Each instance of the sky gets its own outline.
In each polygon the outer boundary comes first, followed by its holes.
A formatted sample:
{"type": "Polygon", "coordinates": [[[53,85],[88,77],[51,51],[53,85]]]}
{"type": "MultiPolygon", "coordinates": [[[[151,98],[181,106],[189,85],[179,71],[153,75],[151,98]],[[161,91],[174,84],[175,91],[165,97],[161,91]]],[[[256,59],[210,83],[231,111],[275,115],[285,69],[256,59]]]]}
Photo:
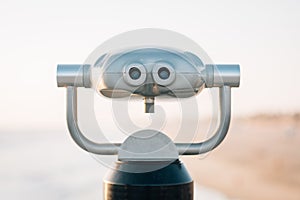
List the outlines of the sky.
{"type": "Polygon", "coordinates": [[[52,127],[63,127],[65,122],[65,89],[56,87],[56,64],[83,63],[87,57],[95,48],[108,39],[123,32],[141,28],[159,28],[172,30],[185,35],[199,44],[215,63],[238,63],[241,67],[241,86],[232,91],[232,109],[234,116],[245,116],[260,113],[287,113],[300,111],[300,93],[298,88],[300,81],[299,55],[300,51],[300,2],[296,0],[278,1],[279,0],[229,1],[203,0],[177,1],[136,1],[132,0],[122,1],[40,1],[34,0],[20,1],[2,0],[0,4],[0,64],[1,68],[0,89],[0,130],[52,127]]]}

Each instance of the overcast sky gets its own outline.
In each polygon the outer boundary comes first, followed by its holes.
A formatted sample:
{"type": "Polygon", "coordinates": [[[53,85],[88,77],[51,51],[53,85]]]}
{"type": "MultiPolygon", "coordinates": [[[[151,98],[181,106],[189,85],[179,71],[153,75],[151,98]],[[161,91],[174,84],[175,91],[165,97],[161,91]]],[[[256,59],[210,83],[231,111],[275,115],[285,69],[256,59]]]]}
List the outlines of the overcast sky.
{"type": "Polygon", "coordinates": [[[32,0],[20,1],[2,0],[0,4],[0,63],[1,67],[0,90],[0,130],[14,127],[29,128],[49,126],[60,126],[65,123],[65,90],[56,86],[56,64],[61,63],[82,63],[93,50],[103,42],[113,36],[126,31],[141,28],[158,28],[169,29],[184,34],[198,43],[207,53],[215,63],[239,63],[241,67],[241,87],[233,90],[233,113],[237,116],[268,112],[279,113],[300,111],[300,69],[299,64],[300,42],[300,4],[298,0],[276,1],[216,1],[212,0],[202,1],[197,0],[183,1],[135,1],[131,0],[123,1],[73,1],[37,1],[32,0]]]}

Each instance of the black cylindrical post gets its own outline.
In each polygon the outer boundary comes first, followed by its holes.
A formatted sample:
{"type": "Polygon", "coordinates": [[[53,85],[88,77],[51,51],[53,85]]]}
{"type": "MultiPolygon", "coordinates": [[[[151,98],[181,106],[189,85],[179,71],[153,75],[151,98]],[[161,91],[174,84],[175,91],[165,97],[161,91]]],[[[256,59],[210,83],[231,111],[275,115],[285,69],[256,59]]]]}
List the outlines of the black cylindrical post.
{"type": "Polygon", "coordinates": [[[166,165],[162,162],[143,161],[117,162],[116,167],[111,169],[104,180],[104,199],[107,200],[169,200],[173,199],[180,200],[193,200],[193,181],[182,163],[178,160],[177,160],[166,165]],[[163,167],[153,171],[142,172],[141,169],[149,169],[149,165],[154,165],[158,166],[160,165],[163,167]],[[141,173],[134,173],[134,169],[138,169],[141,173]]]}

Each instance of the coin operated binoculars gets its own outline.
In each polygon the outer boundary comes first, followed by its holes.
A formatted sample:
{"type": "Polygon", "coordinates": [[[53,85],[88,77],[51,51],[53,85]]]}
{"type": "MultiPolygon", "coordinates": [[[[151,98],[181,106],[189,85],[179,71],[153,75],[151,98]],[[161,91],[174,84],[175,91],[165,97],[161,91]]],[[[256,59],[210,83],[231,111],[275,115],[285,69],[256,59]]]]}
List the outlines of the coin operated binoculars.
{"type": "Polygon", "coordinates": [[[193,181],[183,164],[179,160],[179,155],[196,155],[208,152],[215,148],[222,142],[226,135],[230,124],[231,104],[231,87],[239,87],[240,79],[240,72],[239,65],[204,65],[200,58],[192,53],[166,47],[140,47],[129,49],[101,56],[95,65],[57,65],[57,81],[58,87],[67,87],[67,122],[69,131],[74,141],[83,149],[93,154],[110,155],[118,155],[118,159],[114,168],[109,171],[104,181],[104,199],[108,200],[127,199],[131,200],[142,199],[164,199],[193,200],[193,181]],[[140,130],[132,134],[122,143],[97,143],[87,138],[80,130],[77,120],[77,87],[83,87],[88,89],[95,88],[101,95],[111,98],[120,98],[132,95],[144,97],[145,113],[155,112],[155,99],[161,96],[172,98],[186,98],[194,96],[206,88],[219,87],[219,124],[212,137],[203,142],[195,143],[175,143],[165,134],[157,130],[140,130]],[[101,70],[98,75],[99,80],[94,87],[92,83],[93,67],[101,70]]]}

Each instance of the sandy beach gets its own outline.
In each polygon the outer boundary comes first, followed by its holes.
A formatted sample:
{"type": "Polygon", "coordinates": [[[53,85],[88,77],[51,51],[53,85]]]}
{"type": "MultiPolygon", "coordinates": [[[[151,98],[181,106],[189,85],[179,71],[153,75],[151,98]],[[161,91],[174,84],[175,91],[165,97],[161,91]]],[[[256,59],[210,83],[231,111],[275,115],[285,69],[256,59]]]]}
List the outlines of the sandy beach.
{"type": "Polygon", "coordinates": [[[230,131],[224,142],[216,149],[210,153],[197,159],[191,157],[183,159],[190,171],[196,182],[218,190],[227,195],[231,199],[272,200],[300,200],[300,194],[300,115],[268,116],[260,115],[243,119],[233,119],[231,125],[230,131]]]}

